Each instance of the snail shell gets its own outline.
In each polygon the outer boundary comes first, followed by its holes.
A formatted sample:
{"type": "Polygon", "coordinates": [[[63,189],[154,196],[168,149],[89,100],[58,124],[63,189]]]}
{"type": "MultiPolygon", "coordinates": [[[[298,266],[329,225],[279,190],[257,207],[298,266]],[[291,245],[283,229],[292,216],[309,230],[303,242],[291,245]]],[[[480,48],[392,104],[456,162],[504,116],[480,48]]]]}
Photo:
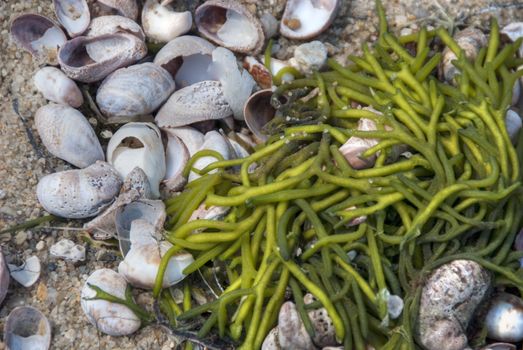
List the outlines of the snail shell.
{"type": "Polygon", "coordinates": [[[159,185],[165,176],[165,155],[160,132],[158,128],[152,123],[128,123],[121,127],[112,137],[109,142],[107,149],[107,161],[114,166],[119,173],[122,179],[125,179],[130,172],[136,167],[140,167],[147,174],[153,197],[159,197],[159,185]]]}
{"type": "Polygon", "coordinates": [[[145,41],[145,35],[140,25],[131,19],[126,17],[115,15],[108,16],[103,16],[94,18],[91,22],[84,35],[90,37],[95,37],[107,34],[128,33],[136,36],[143,41],[145,41]]]}
{"type": "Polygon", "coordinates": [[[38,310],[29,306],[22,306],[14,308],[7,317],[4,329],[4,342],[7,350],[46,350],[50,348],[51,334],[51,327],[46,317],[38,310]]]}
{"type": "Polygon", "coordinates": [[[303,40],[312,38],[318,35],[327,29],[335,18],[340,1],[338,0],[288,0],[280,24],[280,33],[287,38],[294,39],[303,40]]]}
{"type": "Polygon", "coordinates": [[[89,25],[90,21],[90,12],[86,0],[53,0],[55,12],[59,22],[61,23],[71,37],[77,36],[83,33],[89,25]]]}
{"type": "Polygon", "coordinates": [[[226,0],[208,0],[197,8],[195,14],[195,23],[200,33],[208,39],[219,45],[240,53],[257,53],[261,51],[265,38],[260,21],[248,11],[246,7],[236,1],[226,0]]]}
{"type": "Polygon", "coordinates": [[[134,21],[138,20],[139,13],[139,9],[138,5],[137,0],[97,0],[96,4],[93,7],[93,13],[95,14],[93,17],[108,15],[118,15],[126,17],[131,19],[134,21]]]}
{"type": "MultiPolygon", "coordinates": [[[[375,154],[368,158],[362,158],[361,156],[367,149],[371,148],[380,142],[376,139],[362,138],[353,136],[348,139],[346,143],[340,147],[340,151],[344,156],[353,169],[364,169],[373,166],[376,158],[375,154]]],[[[357,130],[366,131],[372,131],[377,130],[377,126],[373,120],[365,118],[362,118],[358,120],[357,130]]]]}
{"type": "Polygon", "coordinates": [[[140,327],[141,321],[127,306],[98,299],[96,300],[88,300],[95,297],[96,293],[88,284],[96,286],[105,292],[121,299],[125,299],[127,284],[126,280],[121,275],[114,271],[109,269],[100,269],[93,272],[86,281],[81,293],[81,306],[90,323],[103,333],[113,336],[129,335],[137,331],[140,327]]]}
{"type": "Polygon", "coordinates": [[[84,168],[95,163],[97,160],[104,160],[104,153],[94,131],[89,123],[81,113],[72,107],[52,103],[39,108],[35,115],[35,125],[41,138],[43,143],[51,154],[68,162],[79,168],[84,168]]]}
{"type": "Polygon", "coordinates": [[[165,70],[159,66],[152,63],[143,63],[124,68],[120,68],[107,77],[100,86],[97,92],[96,99],[97,104],[101,112],[113,121],[124,122],[129,121],[137,117],[151,113],[155,110],[171,95],[175,88],[175,84],[170,74],[165,70]]]}
{"type": "Polygon", "coordinates": [[[98,81],[102,79],[117,69],[131,64],[143,58],[147,52],[147,48],[144,41],[134,35],[125,33],[120,33],[116,34],[110,34],[93,37],[77,37],[69,41],[63,45],[59,52],[58,58],[62,69],[66,75],[75,80],[88,83],[98,81]]]}
{"type": "Polygon", "coordinates": [[[30,53],[35,60],[53,65],[58,64],[58,49],[66,43],[67,38],[58,25],[48,18],[37,14],[24,14],[17,17],[12,21],[10,30],[13,40],[17,45],[30,53]]]}
{"type": "Polygon", "coordinates": [[[192,15],[190,11],[180,12],[176,12],[169,6],[162,5],[156,0],[147,0],[142,11],[142,25],[147,37],[157,42],[167,42],[175,38],[188,32],[192,26],[192,15]]]}
{"type": "Polygon", "coordinates": [[[94,216],[100,213],[114,201],[122,184],[119,173],[111,166],[106,162],[97,161],[96,163],[84,169],[64,171],[44,176],[39,182],[37,186],[37,196],[40,203],[46,210],[52,214],[62,217],[74,219],[85,218],[94,216]]]}
{"type": "Polygon", "coordinates": [[[64,74],[60,69],[53,67],[44,67],[37,71],[34,77],[34,82],[36,87],[42,94],[45,98],[53,102],[68,105],[75,108],[80,107],[84,102],[82,94],[75,82],[64,74]]]}
{"type": "Polygon", "coordinates": [[[501,293],[494,297],[490,304],[489,309],[485,318],[485,322],[487,330],[488,337],[499,341],[508,342],[520,342],[523,338],[523,301],[514,295],[506,293],[501,293]]]}

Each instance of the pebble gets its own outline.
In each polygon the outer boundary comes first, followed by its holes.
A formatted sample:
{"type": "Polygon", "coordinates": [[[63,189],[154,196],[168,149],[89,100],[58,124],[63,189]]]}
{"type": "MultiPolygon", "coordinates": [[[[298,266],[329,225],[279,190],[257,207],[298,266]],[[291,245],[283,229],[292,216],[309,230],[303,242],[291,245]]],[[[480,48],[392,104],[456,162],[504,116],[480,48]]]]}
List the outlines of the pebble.
{"type": "Polygon", "coordinates": [[[14,239],[15,244],[18,245],[22,245],[28,238],[28,233],[25,231],[21,231],[17,233],[14,239]]]}
{"type": "Polygon", "coordinates": [[[55,257],[71,261],[73,262],[84,261],[86,256],[85,247],[80,245],[75,244],[73,241],[67,239],[63,239],[50,247],[50,254],[55,257]]]}
{"type": "Polygon", "coordinates": [[[0,189],[0,200],[4,199],[5,198],[7,194],[4,190],[0,189]]]}
{"type": "Polygon", "coordinates": [[[318,41],[314,41],[302,44],[297,47],[294,52],[294,57],[289,60],[290,64],[297,69],[302,72],[306,74],[311,74],[315,71],[320,70],[325,64],[327,60],[327,48],[322,42],[318,41]]]}
{"type": "Polygon", "coordinates": [[[36,250],[41,251],[46,248],[44,247],[46,246],[44,241],[42,240],[38,242],[36,246],[36,250]]]}

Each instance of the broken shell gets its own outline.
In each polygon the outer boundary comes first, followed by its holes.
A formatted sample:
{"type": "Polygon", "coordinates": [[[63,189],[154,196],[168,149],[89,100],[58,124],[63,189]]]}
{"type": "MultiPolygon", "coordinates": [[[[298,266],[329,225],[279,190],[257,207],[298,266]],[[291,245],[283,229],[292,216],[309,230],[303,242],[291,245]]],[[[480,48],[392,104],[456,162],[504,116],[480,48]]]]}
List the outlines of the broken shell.
{"type": "MultiPolygon", "coordinates": [[[[233,153],[234,153],[233,158],[237,159],[241,158],[245,158],[249,156],[250,154],[240,143],[233,139],[229,137],[227,139],[228,143],[229,142],[232,147],[233,153]]],[[[251,166],[256,166],[255,164],[251,164],[251,166]]]]}
{"type": "Polygon", "coordinates": [[[124,68],[120,68],[107,77],[102,83],[97,91],[96,100],[98,106],[101,112],[105,115],[113,122],[126,122],[130,121],[134,118],[148,114],[155,110],[171,95],[175,88],[175,84],[170,74],[166,70],[159,66],[152,63],[143,63],[124,68]]]}
{"type": "Polygon", "coordinates": [[[95,37],[100,36],[106,34],[110,34],[125,33],[132,34],[136,36],[141,40],[145,41],[145,35],[140,25],[131,19],[126,17],[115,15],[108,16],[103,16],[95,18],[92,20],[84,35],[90,37],[95,37]]]}
{"type": "Polygon", "coordinates": [[[163,183],[169,191],[180,191],[186,183],[186,181],[182,173],[190,157],[189,152],[186,146],[175,133],[172,132],[173,129],[167,128],[162,129],[167,135],[166,158],[166,174],[163,183]]]}
{"type": "Polygon", "coordinates": [[[126,17],[131,19],[134,21],[138,20],[139,13],[139,9],[138,4],[136,0],[97,0],[96,4],[93,7],[93,13],[96,15],[92,17],[95,17],[107,15],[118,15],[126,17]]]}
{"type": "Polygon", "coordinates": [[[156,116],[155,121],[159,127],[175,127],[188,125],[197,122],[207,120],[222,119],[232,114],[232,110],[225,99],[221,84],[217,81],[201,81],[174,92],[164,105],[160,109],[156,116]]]}
{"type": "Polygon", "coordinates": [[[243,66],[250,74],[259,86],[263,89],[269,89],[272,85],[272,76],[270,71],[261,63],[253,56],[246,56],[243,62],[243,66]]]}
{"type": "Polygon", "coordinates": [[[175,38],[188,32],[192,26],[192,15],[190,11],[180,12],[176,12],[169,6],[164,6],[159,3],[158,0],[147,0],[142,11],[142,25],[146,36],[154,41],[162,43],[167,42],[175,38]]]}
{"type": "Polygon", "coordinates": [[[157,54],[154,59],[154,63],[169,71],[174,78],[178,89],[184,87],[191,85],[195,83],[207,80],[213,80],[214,76],[207,71],[212,61],[212,51],[216,48],[213,44],[200,37],[185,35],[176,38],[167,43],[157,54]]]}
{"type": "Polygon", "coordinates": [[[46,317],[38,310],[29,306],[22,306],[14,308],[7,317],[4,329],[4,342],[7,350],[46,350],[50,348],[51,334],[51,327],[46,317]]]}
{"type": "Polygon", "coordinates": [[[127,283],[123,276],[112,270],[108,269],[100,269],[93,272],[86,281],[81,293],[81,306],[90,323],[103,333],[113,336],[119,336],[132,334],[140,328],[141,322],[131,309],[124,305],[99,299],[93,299],[96,295],[96,291],[89,286],[89,284],[97,287],[109,294],[121,299],[125,299],[126,295],[127,283]]]}
{"type": "Polygon", "coordinates": [[[144,41],[134,35],[125,33],[120,33],[116,34],[110,34],[93,37],[78,37],[71,40],[64,44],[60,50],[58,57],[62,70],[72,79],[88,83],[98,81],[102,79],[117,69],[131,64],[139,60],[145,56],[147,52],[147,48],[144,41]]]}
{"type": "MultiPolygon", "coordinates": [[[[380,140],[368,138],[363,138],[352,136],[339,149],[352,168],[357,169],[364,169],[373,166],[377,156],[374,154],[367,158],[362,158],[361,155],[367,150],[378,144],[380,140]]],[[[358,120],[357,130],[366,131],[373,131],[377,130],[376,124],[372,119],[362,118],[358,120]]]]}
{"type": "Polygon", "coordinates": [[[263,31],[265,35],[265,38],[269,39],[273,37],[277,34],[279,25],[278,21],[271,13],[267,12],[260,17],[260,21],[262,25],[263,31]]]}
{"type": "Polygon", "coordinates": [[[282,349],[291,349],[312,350],[316,349],[308,333],[305,328],[294,303],[287,301],[280,308],[278,319],[278,342],[282,349]]]}
{"type": "Polygon", "coordinates": [[[89,25],[90,21],[90,12],[86,0],[53,0],[54,9],[58,20],[63,26],[71,37],[77,36],[83,33],[89,25]]]}
{"type": "Polygon", "coordinates": [[[488,272],[477,263],[469,260],[454,260],[435,269],[427,280],[422,290],[416,334],[420,344],[427,350],[450,350],[466,348],[468,340],[465,331],[476,309],[482,302],[490,286],[491,278],[488,272]]]}
{"type": "Polygon", "coordinates": [[[121,206],[116,210],[115,219],[116,231],[118,235],[119,245],[122,256],[126,256],[130,248],[130,232],[133,220],[143,219],[154,227],[156,231],[162,230],[166,219],[165,204],[160,200],[152,200],[140,199],[133,202],[121,206]]]}
{"type": "MultiPolygon", "coordinates": [[[[228,160],[232,158],[231,148],[225,137],[217,131],[211,131],[206,133],[204,138],[204,142],[200,150],[213,150],[219,153],[223,156],[224,160],[228,160]]],[[[208,165],[212,163],[217,161],[215,157],[209,156],[205,157],[201,157],[193,164],[193,168],[198,169],[204,169],[208,165]]],[[[194,172],[190,172],[188,181],[190,182],[200,177],[201,176],[194,172]]],[[[209,172],[209,173],[213,173],[217,171],[216,169],[209,172]]]]}
{"type": "Polygon", "coordinates": [[[200,150],[205,140],[205,135],[198,130],[192,127],[188,126],[172,128],[164,128],[168,133],[174,135],[180,139],[188,150],[190,156],[194,155],[198,151],[200,150]]]}
{"type": "Polygon", "coordinates": [[[523,124],[522,119],[517,112],[511,109],[510,109],[506,111],[505,119],[505,123],[507,132],[511,141],[514,146],[517,142],[519,133],[521,129],[523,124]]]}
{"type": "Polygon", "coordinates": [[[35,114],[35,125],[43,143],[51,154],[70,163],[79,168],[84,168],[95,163],[97,160],[104,160],[104,156],[102,148],[93,129],[85,117],[77,110],[71,107],[64,105],[50,103],[50,104],[40,107],[35,114]]]}
{"type": "Polygon", "coordinates": [[[58,103],[68,105],[75,108],[80,107],[83,103],[83,97],[81,92],[75,82],[64,74],[60,69],[53,67],[44,67],[38,70],[34,76],[34,82],[37,89],[47,100],[58,103]]]}
{"type": "Polygon", "coordinates": [[[280,24],[280,33],[287,38],[303,40],[312,38],[318,35],[324,31],[330,26],[336,15],[339,4],[339,0],[288,0],[280,24]]]}
{"type": "MultiPolygon", "coordinates": [[[[131,223],[130,234],[130,240],[131,246],[124,259],[118,266],[118,270],[130,284],[140,288],[153,289],[162,257],[173,245],[167,242],[158,242],[155,237],[156,227],[145,220],[135,220],[131,223]]],[[[170,258],[163,278],[162,287],[166,288],[176,284],[185,278],[185,275],[181,272],[194,261],[192,255],[188,253],[180,253],[170,258]]]]}
{"type": "Polygon", "coordinates": [[[325,45],[320,41],[314,41],[305,43],[298,46],[294,51],[294,55],[290,60],[289,58],[289,63],[295,68],[306,75],[311,75],[315,71],[319,71],[325,64],[327,60],[327,50],[325,45]]]}
{"type": "Polygon", "coordinates": [[[262,132],[263,128],[268,122],[274,118],[275,110],[270,103],[271,98],[273,93],[271,89],[265,89],[257,92],[250,96],[246,102],[244,108],[245,121],[249,129],[257,138],[263,142],[269,137],[262,132]]]}
{"type": "Polygon", "coordinates": [[[7,293],[10,282],[10,276],[9,269],[5,261],[5,257],[0,249],[0,305],[3,301],[7,293]]]}
{"type": "Polygon", "coordinates": [[[487,334],[489,338],[505,342],[520,342],[523,338],[523,301],[514,295],[506,293],[500,293],[491,300],[488,312],[485,318],[485,322],[487,330],[487,334]]]}
{"type": "Polygon", "coordinates": [[[492,343],[494,344],[489,344],[486,346],[480,349],[481,350],[517,350],[516,346],[514,344],[506,343],[492,343]]]}
{"type": "Polygon", "coordinates": [[[120,189],[122,182],[118,173],[112,166],[105,162],[97,161],[96,163],[84,169],[63,171],[44,176],[39,182],[37,186],[37,196],[40,203],[49,213],[62,217],[74,219],[91,217],[97,215],[110,205],[116,197],[120,189]]]}
{"type": "Polygon", "coordinates": [[[135,167],[126,177],[121,189],[121,194],[132,191],[132,190],[136,190],[141,198],[148,199],[152,199],[152,194],[150,185],[147,176],[143,170],[139,167],[135,167]]]}
{"type": "MultiPolygon", "coordinates": [[[[523,37],[523,22],[515,22],[509,24],[503,28],[501,29],[500,34],[508,38],[511,42],[515,42],[519,38],[523,37]]],[[[521,45],[518,52],[519,56],[523,58],[523,48],[521,45]]]]}
{"type": "Polygon", "coordinates": [[[14,42],[20,47],[27,51],[39,62],[44,62],[53,65],[58,64],[58,50],[66,43],[67,38],[58,25],[46,17],[35,14],[24,14],[17,17],[12,21],[10,31],[14,42]]]}
{"type": "Polygon", "coordinates": [[[7,265],[10,271],[11,277],[19,283],[25,287],[31,287],[39,279],[41,271],[41,266],[39,258],[36,256],[30,256],[22,265],[18,266],[11,264],[7,265]]]}
{"type": "Polygon", "coordinates": [[[214,205],[209,207],[203,202],[191,215],[188,221],[199,220],[201,219],[206,220],[220,220],[224,218],[228,213],[230,211],[230,207],[214,206],[214,205]]]}
{"type": "Polygon", "coordinates": [[[72,241],[68,239],[63,239],[58,242],[54,244],[50,247],[50,255],[57,258],[68,260],[74,263],[85,260],[86,254],[85,247],[81,245],[76,244],[72,241]]]}
{"type": "Polygon", "coordinates": [[[195,23],[200,33],[208,39],[219,45],[227,48],[233,51],[243,53],[257,53],[261,51],[265,38],[260,21],[248,11],[246,7],[235,1],[227,0],[208,0],[196,9],[195,16],[195,23]]]}
{"type": "Polygon", "coordinates": [[[140,167],[147,175],[153,196],[159,198],[159,185],[165,176],[165,156],[164,149],[161,138],[160,130],[152,123],[129,123],[122,126],[111,138],[107,147],[107,161],[114,166],[116,170],[120,173],[121,178],[125,179],[130,172],[136,167],[140,167]]]}

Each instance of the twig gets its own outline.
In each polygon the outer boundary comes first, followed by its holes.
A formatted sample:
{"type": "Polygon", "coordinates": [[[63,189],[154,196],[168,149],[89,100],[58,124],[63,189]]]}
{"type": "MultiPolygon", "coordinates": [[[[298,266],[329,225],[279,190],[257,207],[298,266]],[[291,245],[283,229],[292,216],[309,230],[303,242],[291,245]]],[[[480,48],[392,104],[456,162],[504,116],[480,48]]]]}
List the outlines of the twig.
{"type": "Polygon", "coordinates": [[[31,228],[47,222],[48,222],[59,219],[56,216],[52,215],[45,215],[31,220],[29,220],[17,225],[15,225],[4,230],[0,231],[0,234],[12,233],[20,230],[25,229],[31,228]]]}

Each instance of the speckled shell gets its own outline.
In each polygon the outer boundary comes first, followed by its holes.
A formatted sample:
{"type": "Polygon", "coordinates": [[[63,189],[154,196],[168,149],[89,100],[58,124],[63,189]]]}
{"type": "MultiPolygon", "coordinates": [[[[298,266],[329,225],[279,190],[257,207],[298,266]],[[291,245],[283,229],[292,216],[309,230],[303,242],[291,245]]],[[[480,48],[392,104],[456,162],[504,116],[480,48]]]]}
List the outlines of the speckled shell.
{"type": "Polygon", "coordinates": [[[95,163],[97,160],[104,160],[104,154],[101,146],[91,126],[85,117],[77,110],[69,106],[52,103],[39,108],[35,115],[35,125],[38,132],[43,143],[51,154],[68,162],[79,168],[84,168],[95,163]]]}
{"type": "Polygon", "coordinates": [[[137,61],[145,56],[147,52],[147,48],[144,41],[134,35],[125,33],[120,33],[116,34],[110,34],[93,37],[78,37],[69,41],[60,49],[58,57],[62,69],[66,75],[75,80],[88,83],[101,80],[114,71],[119,68],[127,66],[137,61]]]}
{"type": "Polygon", "coordinates": [[[83,33],[89,25],[90,21],[90,12],[86,0],[53,0],[54,9],[58,20],[68,32],[69,36],[74,37],[83,33]]]}
{"type": "MultiPolygon", "coordinates": [[[[332,320],[328,314],[326,308],[319,308],[308,311],[308,316],[314,329],[314,336],[312,339],[314,344],[319,347],[322,348],[329,346],[334,346],[338,344],[336,340],[335,329],[332,320]]],[[[309,293],[304,296],[304,304],[309,304],[316,300],[312,294],[309,293]]]]}
{"type": "Polygon", "coordinates": [[[92,217],[100,213],[114,201],[120,189],[122,182],[119,175],[115,169],[107,163],[98,161],[94,164],[84,169],[76,170],[71,170],[50,174],[41,178],[37,186],[37,196],[40,203],[49,213],[62,217],[75,219],[92,217]]]}
{"type": "Polygon", "coordinates": [[[137,22],[139,14],[139,8],[137,0],[97,0],[97,3],[93,7],[94,17],[105,15],[120,15],[131,19],[137,22]]]}
{"type": "Polygon", "coordinates": [[[261,23],[257,17],[253,16],[240,2],[229,0],[208,0],[197,8],[195,14],[195,22],[198,29],[201,34],[218,45],[225,47],[233,51],[241,53],[250,53],[255,54],[261,51],[264,44],[265,38],[261,23]],[[245,32],[237,34],[237,38],[230,38],[224,40],[219,37],[219,32],[223,25],[227,20],[227,11],[234,13],[249,23],[251,31],[255,34],[252,40],[248,42],[240,42],[240,37],[246,37],[245,32]]]}
{"type": "Polygon", "coordinates": [[[312,38],[318,35],[327,29],[331,24],[335,18],[340,1],[338,0],[321,0],[317,1],[311,0],[288,0],[280,23],[280,33],[287,38],[303,40],[312,38]],[[299,27],[294,28],[295,24],[299,27]]]}
{"type": "Polygon", "coordinates": [[[141,40],[145,41],[145,35],[140,25],[131,19],[123,16],[113,15],[103,16],[94,18],[91,22],[84,35],[90,37],[95,37],[106,34],[128,33],[136,36],[141,40]]]}
{"type": "Polygon", "coordinates": [[[225,101],[221,85],[218,81],[203,81],[186,87],[175,92],[171,96],[161,108],[157,114],[155,120],[158,126],[163,127],[174,127],[183,126],[206,120],[221,119],[231,115],[232,111],[228,103],[225,101]]]}
{"type": "Polygon", "coordinates": [[[86,300],[95,297],[96,293],[88,284],[96,286],[100,288],[107,293],[119,298],[125,299],[125,292],[127,287],[127,283],[123,277],[115,271],[108,269],[101,269],[93,272],[86,281],[81,293],[81,306],[90,323],[103,333],[113,336],[120,336],[132,334],[140,328],[141,322],[139,318],[127,307],[121,304],[113,303],[103,300],[86,300]]]}
{"type": "Polygon", "coordinates": [[[68,105],[75,108],[80,107],[84,102],[82,94],[75,82],[64,74],[60,69],[53,67],[44,67],[36,72],[33,79],[36,87],[42,94],[45,98],[53,102],[68,105]]]}
{"type": "Polygon", "coordinates": [[[152,63],[143,63],[124,68],[118,69],[106,78],[100,86],[97,92],[96,101],[100,111],[110,119],[114,121],[128,122],[137,117],[151,113],[155,110],[171,95],[175,88],[175,83],[169,72],[159,66],[152,63]]]}
{"type": "Polygon", "coordinates": [[[317,350],[305,328],[294,303],[288,301],[283,304],[280,309],[278,319],[278,342],[282,349],[317,350]]]}
{"type": "Polygon", "coordinates": [[[19,306],[12,310],[7,317],[4,329],[4,342],[7,350],[46,350],[50,348],[51,334],[51,327],[45,315],[35,308],[28,306],[19,306]]]}
{"type": "Polygon", "coordinates": [[[43,62],[54,65],[58,64],[58,49],[66,43],[67,38],[63,32],[57,24],[48,18],[37,14],[24,14],[15,18],[11,23],[10,33],[13,40],[17,45],[30,53],[37,62],[41,63],[43,62]]]}
{"type": "Polygon", "coordinates": [[[142,25],[146,36],[156,42],[167,42],[175,38],[188,32],[192,26],[192,15],[190,11],[180,12],[176,12],[169,6],[164,6],[159,3],[158,0],[147,0],[143,8],[141,17],[142,21],[142,25]]]}
{"type": "Polygon", "coordinates": [[[7,293],[10,282],[10,276],[8,268],[6,264],[5,258],[2,251],[0,249],[0,305],[3,301],[7,293]]]}
{"type": "Polygon", "coordinates": [[[505,293],[500,293],[491,300],[489,308],[485,318],[485,322],[487,330],[488,338],[500,341],[517,343],[523,340],[523,300],[511,294],[505,293]]]}

